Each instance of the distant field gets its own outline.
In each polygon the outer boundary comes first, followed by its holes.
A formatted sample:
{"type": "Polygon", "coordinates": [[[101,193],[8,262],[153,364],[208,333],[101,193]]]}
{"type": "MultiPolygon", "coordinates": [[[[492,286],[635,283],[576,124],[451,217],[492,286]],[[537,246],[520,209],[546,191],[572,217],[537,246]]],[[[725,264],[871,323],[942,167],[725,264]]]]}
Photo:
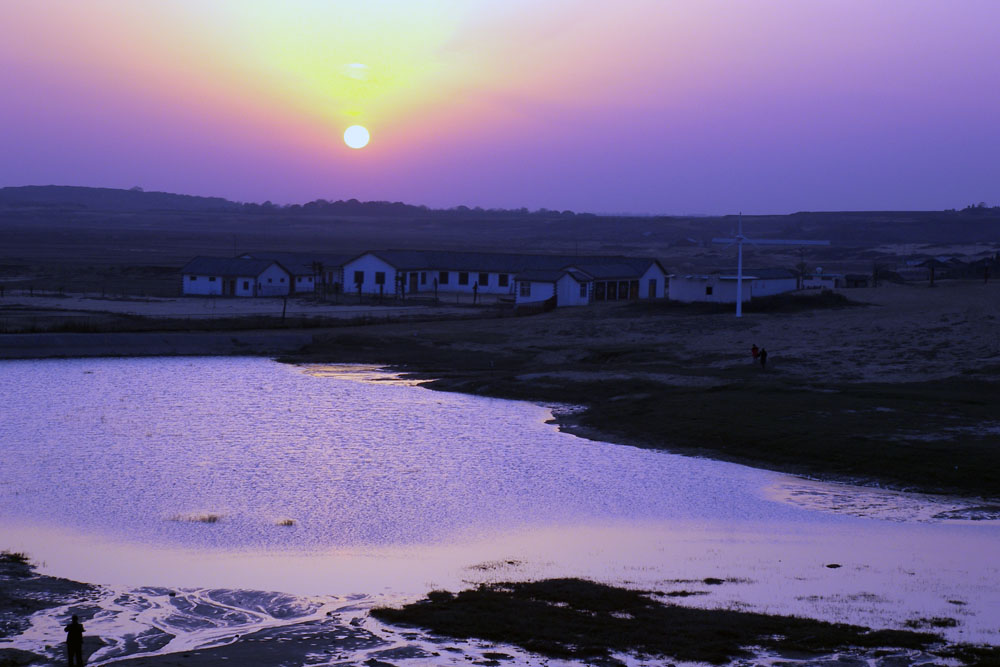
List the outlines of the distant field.
{"type": "MultiPolygon", "coordinates": [[[[712,238],[734,233],[736,216],[710,217],[521,216],[505,213],[490,217],[393,216],[336,216],[278,210],[266,213],[235,210],[98,210],[79,207],[0,205],[0,284],[11,289],[22,288],[111,295],[176,296],[179,291],[179,268],[196,255],[230,256],[250,250],[320,251],[349,254],[375,248],[410,248],[586,254],[625,254],[657,257],[672,271],[680,273],[735,265],[735,249],[705,244],[712,238]]],[[[752,266],[823,266],[826,270],[868,273],[876,262],[891,268],[906,254],[960,252],[972,258],[1000,251],[1000,214],[970,216],[952,212],[876,212],[872,213],[804,213],[785,216],[743,216],[748,237],[829,239],[832,246],[808,249],[746,246],[746,263],[752,266]]]]}

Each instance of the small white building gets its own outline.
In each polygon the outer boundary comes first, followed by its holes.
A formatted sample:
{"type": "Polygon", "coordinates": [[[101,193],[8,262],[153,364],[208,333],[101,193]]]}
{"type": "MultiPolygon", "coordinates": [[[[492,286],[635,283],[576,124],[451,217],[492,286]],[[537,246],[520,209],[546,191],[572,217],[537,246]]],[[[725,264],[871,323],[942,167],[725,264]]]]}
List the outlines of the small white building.
{"type": "Polygon", "coordinates": [[[254,251],[242,254],[240,258],[251,259],[263,259],[276,261],[289,272],[292,293],[311,293],[315,291],[340,291],[343,281],[342,274],[343,264],[354,256],[320,253],[254,251]]]}
{"type": "MultiPolygon", "coordinates": [[[[672,277],[669,282],[669,299],[681,302],[696,302],[737,303],[738,280],[735,272],[722,273],[677,275],[672,277]]],[[[794,273],[786,269],[756,269],[743,272],[741,301],[746,302],[753,299],[797,290],[797,279],[794,273]]]]}
{"type": "Polygon", "coordinates": [[[204,296],[236,296],[243,297],[266,296],[284,296],[290,294],[291,274],[276,261],[260,259],[196,257],[182,268],[182,294],[204,296]]]}
{"type": "Polygon", "coordinates": [[[811,289],[824,288],[829,289],[845,287],[845,278],[844,274],[836,273],[826,273],[818,268],[815,272],[803,275],[802,287],[805,289],[811,289]]]}
{"type": "MultiPolygon", "coordinates": [[[[669,283],[669,300],[685,303],[698,302],[725,303],[736,303],[737,297],[737,281],[736,276],[713,274],[689,274],[672,276],[669,283]]],[[[742,302],[748,302],[751,298],[751,282],[745,274],[742,289],[742,302]]]]}
{"type": "Polygon", "coordinates": [[[765,268],[752,270],[752,297],[756,298],[796,291],[798,287],[798,279],[794,272],[783,268],[765,268]]]}
{"type": "Polygon", "coordinates": [[[519,273],[516,278],[517,289],[515,295],[515,303],[522,304],[543,302],[555,296],[557,307],[587,305],[590,301],[593,278],[578,270],[568,269],[566,270],[532,270],[519,273]]]}

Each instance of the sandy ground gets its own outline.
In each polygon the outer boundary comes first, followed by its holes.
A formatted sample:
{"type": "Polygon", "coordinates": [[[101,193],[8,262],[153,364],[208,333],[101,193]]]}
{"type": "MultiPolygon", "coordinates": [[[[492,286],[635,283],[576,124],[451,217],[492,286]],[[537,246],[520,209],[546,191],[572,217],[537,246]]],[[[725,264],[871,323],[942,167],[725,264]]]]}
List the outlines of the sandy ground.
{"type": "Polygon", "coordinates": [[[749,346],[754,343],[769,350],[769,366],[776,372],[827,381],[907,382],[946,377],[1000,363],[1000,281],[987,285],[976,282],[944,282],[935,287],[890,285],[873,289],[840,290],[844,295],[869,307],[804,312],[791,315],[746,314],[742,321],[714,318],[713,326],[685,334],[674,329],[678,348],[685,350],[692,362],[721,353],[724,358],[710,364],[721,368],[740,356],[750,363],[749,346]]]}

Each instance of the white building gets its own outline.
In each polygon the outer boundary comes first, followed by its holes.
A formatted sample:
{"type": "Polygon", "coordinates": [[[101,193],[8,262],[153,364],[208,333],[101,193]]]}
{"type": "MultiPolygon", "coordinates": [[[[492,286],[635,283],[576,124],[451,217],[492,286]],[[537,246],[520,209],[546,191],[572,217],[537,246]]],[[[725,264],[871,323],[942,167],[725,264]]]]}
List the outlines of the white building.
{"type": "Polygon", "coordinates": [[[216,296],[282,296],[290,294],[291,274],[274,260],[256,259],[201,257],[196,257],[182,268],[182,294],[187,295],[216,296]]]}
{"type": "Polygon", "coordinates": [[[790,292],[798,290],[798,280],[796,274],[790,270],[781,268],[764,268],[762,269],[755,269],[751,272],[753,277],[752,282],[752,297],[756,298],[790,292]]]}
{"type": "MultiPolygon", "coordinates": [[[[669,300],[685,303],[698,302],[727,303],[735,303],[737,299],[737,281],[736,276],[713,274],[690,274],[672,276],[669,283],[669,300]]],[[[745,274],[743,282],[742,301],[747,302],[751,297],[751,282],[745,274]]]]}
{"type": "Polygon", "coordinates": [[[803,276],[803,288],[809,289],[824,288],[828,289],[844,287],[845,283],[845,278],[844,274],[836,273],[825,273],[819,268],[814,272],[803,276]]]}
{"type": "MultiPolygon", "coordinates": [[[[681,302],[698,302],[737,303],[737,276],[735,272],[721,273],[678,275],[671,278],[669,284],[669,299],[681,302]]],[[[747,270],[743,275],[742,286],[742,301],[746,302],[753,299],[797,290],[797,280],[794,273],[785,268],[747,270]]]]}
{"type": "Polygon", "coordinates": [[[242,254],[240,258],[273,260],[277,262],[290,273],[291,288],[293,293],[311,293],[315,291],[340,291],[343,284],[342,269],[345,262],[354,256],[322,253],[254,251],[242,254]]]}
{"type": "Polygon", "coordinates": [[[570,306],[585,305],[589,304],[593,282],[593,277],[576,270],[551,270],[537,269],[519,273],[516,278],[517,288],[514,301],[518,304],[540,303],[555,297],[555,306],[570,306]]]}
{"type": "MultiPolygon", "coordinates": [[[[560,305],[578,305],[581,280],[589,282],[587,299],[608,300],[644,298],[661,298],[665,296],[666,273],[658,261],[646,258],[544,255],[439,251],[382,250],[366,252],[344,263],[343,276],[345,291],[371,295],[405,295],[417,293],[459,293],[485,295],[511,296],[520,302],[545,300],[521,294],[533,291],[530,285],[522,289],[517,283],[518,276],[527,272],[547,272],[539,283],[548,281],[548,287],[539,286],[536,290],[554,290],[556,281],[566,272],[572,273],[563,283],[565,290],[576,291],[577,296],[572,298],[566,294],[560,305]],[[576,281],[576,287],[569,286],[570,281],[576,281]]],[[[536,279],[543,274],[532,274],[536,279]]]]}
{"type": "Polygon", "coordinates": [[[531,270],[518,273],[516,303],[527,303],[543,301],[555,295],[557,306],[585,305],[597,301],[620,301],[663,298],[666,294],[668,275],[657,260],[613,257],[609,258],[591,257],[582,262],[570,265],[558,270],[531,270]]]}

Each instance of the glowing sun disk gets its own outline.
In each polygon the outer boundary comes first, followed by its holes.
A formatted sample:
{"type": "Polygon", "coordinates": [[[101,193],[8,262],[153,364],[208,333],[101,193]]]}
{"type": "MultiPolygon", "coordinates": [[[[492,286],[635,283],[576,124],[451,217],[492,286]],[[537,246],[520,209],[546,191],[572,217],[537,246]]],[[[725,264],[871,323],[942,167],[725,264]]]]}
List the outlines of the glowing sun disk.
{"type": "Polygon", "coordinates": [[[359,149],[364,147],[369,143],[370,137],[369,131],[365,127],[358,125],[354,125],[347,128],[344,133],[344,141],[346,145],[354,149],[359,149]]]}

